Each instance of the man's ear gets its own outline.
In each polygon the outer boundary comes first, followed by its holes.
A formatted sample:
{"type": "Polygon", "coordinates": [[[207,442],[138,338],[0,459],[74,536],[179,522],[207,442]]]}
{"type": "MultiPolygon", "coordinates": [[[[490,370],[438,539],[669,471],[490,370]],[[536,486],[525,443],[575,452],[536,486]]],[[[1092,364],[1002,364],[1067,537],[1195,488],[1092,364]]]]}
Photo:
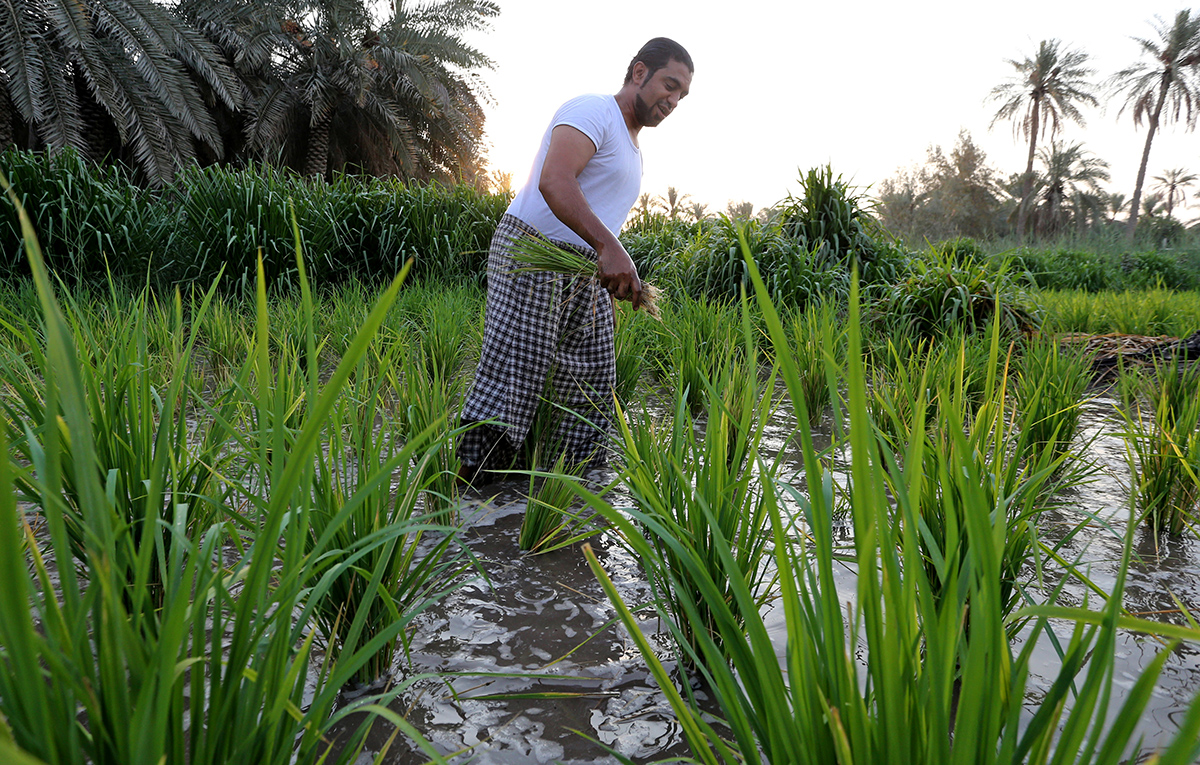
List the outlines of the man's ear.
{"type": "Polygon", "coordinates": [[[647,65],[643,62],[639,60],[634,63],[632,73],[632,79],[634,83],[640,86],[644,84],[648,69],[647,65]]]}

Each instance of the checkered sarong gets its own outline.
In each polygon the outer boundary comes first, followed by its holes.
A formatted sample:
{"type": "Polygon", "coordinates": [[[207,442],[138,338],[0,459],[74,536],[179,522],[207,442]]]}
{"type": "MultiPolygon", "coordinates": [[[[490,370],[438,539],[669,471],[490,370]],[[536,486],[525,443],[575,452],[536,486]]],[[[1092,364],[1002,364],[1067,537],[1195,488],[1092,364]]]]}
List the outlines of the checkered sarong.
{"type": "MultiPolygon", "coordinates": [[[[541,236],[536,230],[514,216],[505,214],[491,242],[487,271],[488,285],[484,336],[478,368],[462,413],[463,423],[495,420],[501,427],[476,427],[466,432],[458,447],[458,458],[469,468],[489,467],[514,454],[526,440],[543,397],[582,416],[542,406],[554,419],[549,434],[539,434],[551,463],[563,451],[571,462],[597,461],[597,453],[612,416],[615,375],[612,302],[598,281],[545,272],[512,274],[517,264],[509,250],[510,242],[520,235],[541,236]]],[[[560,245],[596,258],[592,249],[556,241],[560,245]]]]}

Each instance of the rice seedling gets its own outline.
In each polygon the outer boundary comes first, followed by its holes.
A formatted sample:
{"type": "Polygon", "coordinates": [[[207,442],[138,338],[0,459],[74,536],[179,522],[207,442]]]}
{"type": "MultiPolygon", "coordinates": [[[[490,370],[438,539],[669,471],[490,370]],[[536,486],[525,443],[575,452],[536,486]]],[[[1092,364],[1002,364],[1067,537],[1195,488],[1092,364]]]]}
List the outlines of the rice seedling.
{"type": "MultiPolygon", "coordinates": [[[[79,358],[79,384],[86,406],[92,463],[74,459],[79,433],[64,433],[49,383],[53,362],[36,337],[28,337],[29,363],[6,365],[3,373],[13,394],[2,403],[13,429],[13,454],[34,466],[34,472],[17,480],[24,494],[45,515],[63,515],[75,555],[83,556],[89,527],[84,486],[95,477],[103,483],[107,501],[113,510],[114,552],[110,565],[132,587],[153,597],[136,607],[145,609],[148,617],[161,605],[166,570],[176,538],[169,525],[178,507],[187,507],[188,530],[208,528],[221,514],[224,489],[220,473],[230,460],[227,446],[232,437],[224,425],[211,421],[198,425],[190,421],[190,392],[194,381],[191,361],[197,337],[196,329],[184,331],[181,299],[176,295],[169,383],[155,384],[145,326],[153,320],[148,292],[142,292],[103,334],[97,335],[76,302],[70,302],[71,343],[79,358]],[[47,507],[36,477],[45,474],[51,450],[62,469],[59,484],[62,495],[47,507]],[[86,475],[76,472],[79,465],[87,465],[86,475]]],[[[202,318],[208,303],[202,303],[199,313],[202,318]]]]}
{"type": "Polygon", "coordinates": [[[1048,453],[1051,460],[1055,460],[1069,449],[1078,431],[1081,411],[1092,375],[1090,357],[1076,349],[1064,348],[1054,337],[1038,336],[1026,343],[1019,358],[1014,391],[1021,430],[1028,432],[1028,442],[1034,461],[1039,461],[1041,453],[1048,453]]]}
{"type": "MultiPolygon", "coordinates": [[[[588,279],[598,278],[598,267],[595,261],[574,250],[560,247],[544,239],[526,236],[515,240],[512,245],[513,256],[520,264],[514,269],[514,273],[547,272],[588,279]]],[[[643,281],[642,285],[641,309],[654,318],[661,318],[659,304],[662,299],[662,292],[655,286],[643,281]]]]}
{"type": "Polygon", "coordinates": [[[806,399],[808,412],[813,424],[819,421],[824,411],[834,403],[831,392],[837,389],[835,384],[831,386],[826,374],[828,366],[825,362],[825,355],[829,353],[835,367],[840,365],[845,354],[844,337],[833,303],[825,302],[809,304],[804,310],[793,312],[789,329],[793,352],[801,371],[802,388],[806,399]]]}
{"type": "MultiPolygon", "coordinates": [[[[807,412],[796,412],[805,456],[806,489],[774,483],[801,507],[805,534],[778,507],[776,492],[764,491],[779,587],[778,602],[789,635],[785,655],[778,658],[754,588],[756,570],[739,565],[737,544],[728,539],[712,547],[723,568],[718,580],[701,556],[693,554],[687,537],[660,523],[645,528],[678,557],[668,582],[691,621],[710,613],[715,633],[697,632],[695,662],[723,713],[719,722],[701,713],[689,691],[678,692],[634,618],[588,548],[588,560],[679,718],[694,758],[701,762],[973,762],[1117,762],[1134,746],[1134,722],[1145,708],[1169,652],[1169,647],[1137,678],[1119,709],[1112,708],[1117,630],[1132,627],[1177,639],[1200,640],[1200,630],[1123,617],[1120,602],[1133,541],[1132,524],[1124,540],[1122,564],[1111,596],[1099,611],[1051,605],[1028,605],[1009,619],[1035,618],[1034,637],[1014,654],[1001,605],[1007,518],[987,492],[988,476],[974,459],[962,429],[946,434],[955,443],[937,477],[903,466],[924,464],[925,439],[915,439],[900,453],[879,451],[867,407],[855,292],[852,297],[847,374],[857,594],[845,610],[836,585],[830,481],[812,444],[807,412]],[[917,504],[924,483],[936,478],[964,502],[965,543],[957,552],[961,559],[938,562],[944,597],[935,597],[919,544],[917,504]],[[1037,636],[1050,628],[1051,618],[1075,622],[1062,646],[1062,666],[1036,712],[1023,716],[1023,702],[1037,636]]],[[[793,402],[803,409],[799,366],[790,355],[785,332],[755,271],[755,285],[793,402]]],[[[1200,697],[1191,704],[1175,740],[1160,756],[1174,764],[1200,755],[1200,697]]],[[[618,526],[623,516],[588,498],[618,526]]],[[[661,554],[648,540],[638,550],[649,559],[661,554]]],[[[918,402],[915,430],[923,431],[924,400],[918,402]]],[[[649,515],[634,509],[633,518],[649,522],[649,515]]],[[[676,620],[667,623],[678,636],[676,620]]]]}
{"type": "Polygon", "coordinates": [[[652,337],[652,330],[642,318],[640,313],[618,308],[615,312],[614,351],[616,374],[614,389],[618,400],[629,401],[634,395],[638,387],[646,362],[647,349],[652,337]]]}
{"type": "MultiPolygon", "coordinates": [[[[381,707],[395,694],[377,694],[338,709],[341,688],[389,636],[388,630],[365,645],[346,644],[335,660],[318,661],[312,650],[316,633],[309,629],[315,607],[348,560],[332,568],[315,586],[308,579],[309,564],[328,550],[304,548],[315,454],[323,428],[349,372],[366,347],[398,285],[386,292],[325,387],[315,391],[311,411],[283,458],[264,468],[275,473],[271,495],[254,495],[260,525],[252,545],[230,564],[223,560],[231,525],[220,520],[205,528],[190,528],[191,499],[182,493],[171,470],[160,473],[172,503],[143,527],[165,530],[172,540],[168,549],[150,542],[139,550],[142,573],[155,553],[163,555],[161,585],[153,592],[144,574],[128,581],[119,561],[126,525],[116,511],[112,482],[100,472],[87,376],[92,374],[75,349],[75,338],[55,298],[30,225],[22,218],[27,248],[44,313],[46,341],[43,364],[46,396],[42,422],[29,425],[43,436],[41,462],[18,468],[10,457],[0,462],[0,567],[6,586],[0,589],[0,709],[6,737],[27,756],[48,763],[260,763],[264,765],[355,762],[371,722],[383,716],[419,741],[434,760],[437,753],[399,716],[381,707]],[[14,481],[23,481],[41,507],[64,509],[64,476],[74,476],[81,533],[74,539],[65,512],[46,512],[47,558],[15,504],[14,481]],[[326,735],[339,720],[365,711],[368,719],[339,742],[326,735]],[[160,604],[153,612],[138,606],[152,599],[160,604]]],[[[269,368],[266,332],[259,333],[250,363],[269,368]]],[[[265,281],[259,276],[258,327],[266,328],[265,281]]],[[[0,429],[0,442],[8,453],[8,432],[0,429]]],[[[270,406],[263,388],[256,406],[270,406]]]]}
{"type": "Polygon", "coordinates": [[[685,391],[688,405],[696,409],[702,404],[705,394],[705,381],[713,379],[723,359],[742,352],[742,343],[739,337],[740,319],[734,306],[682,295],[671,302],[663,314],[663,321],[658,327],[656,360],[658,377],[676,390],[685,391]]]}
{"type": "Polygon", "coordinates": [[[395,395],[399,412],[397,427],[398,437],[408,440],[429,439],[439,447],[421,457],[419,463],[424,475],[415,481],[424,487],[423,494],[426,514],[442,513],[442,519],[450,522],[460,490],[458,479],[461,464],[457,456],[458,413],[461,407],[464,380],[462,375],[444,376],[438,364],[431,361],[424,347],[416,344],[404,355],[398,369],[391,367],[384,372],[395,395]]]}
{"type": "Polygon", "coordinates": [[[1149,412],[1143,412],[1140,404],[1134,408],[1120,410],[1127,428],[1122,435],[1126,445],[1126,454],[1131,473],[1131,499],[1154,530],[1178,536],[1193,523],[1200,493],[1200,370],[1171,362],[1162,362],[1156,366],[1152,384],[1147,386],[1146,393],[1150,403],[1149,412]]]}
{"type": "MultiPolygon", "coordinates": [[[[577,497],[568,484],[582,480],[578,468],[568,465],[566,453],[561,452],[548,472],[529,471],[529,488],[525,495],[526,505],[518,538],[519,549],[535,554],[551,552],[570,546],[594,536],[602,531],[595,514],[584,507],[570,507],[577,497]]],[[[531,464],[540,464],[540,453],[535,451],[531,464]]]]}
{"type": "Polygon", "coordinates": [[[462,551],[452,528],[441,526],[420,515],[418,499],[437,477],[426,466],[436,462],[451,435],[440,429],[415,434],[401,445],[383,404],[391,356],[374,364],[380,375],[357,375],[332,410],[324,450],[317,455],[306,551],[327,551],[310,566],[310,581],[319,583],[331,569],[337,572],[317,608],[316,618],[322,633],[333,647],[373,644],[377,635],[390,634],[356,673],[354,680],[367,685],[386,675],[400,643],[406,640],[407,631],[395,632],[391,627],[399,621],[406,631],[416,615],[456,586],[452,578],[463,570],[462,551]],[[348,567],[338,567],[344,559],[353,563],[348,567]],[[427,531],[439,538],[426,541],[427,531]],[[375,597],[364,597],[374,587],[375,597]]]}
{"type": "MultiPolygon", "coordinates": [[[[699,635],[717,636],[715,618],[702,603],[697,613],[689,613],[685,603],[697,597],[700,584],[687,577],[680,556],[694,556],[720,589],[726,563],[717,552],[727,543],[734,549],[739,571],[746,571],[756,610],[766,602],[773,579],[767,563],[770,554],[766,533],[775,465],[761,465],[754,455],[773,408],[774,375],[763,384],[758,379],[748,321],[743,326],[749,349],[746,362],[727,358],[712,379],[704,379],[705,417],[702,436],[696,434],[697,423],[681,390],[676,393],[673,412],[667,421],[658,421],[643,407],[639,415],[627,418],[618,406],[616,446],[622,465],[620,479],[632,498],[639,529],[617,513],[600,510],[621,532],[621,537],[643,563],[648,578],[662,608],[675,627],[686,660],[695,659],[699,635]],[[680,550],[671,540],[682,540],[687,550],[680,550]]],[[[730,590],[722,589],[721,598],[733,598],[730,590]]],[[[752,607],[742,600],[739,609],[752,607]]]]}

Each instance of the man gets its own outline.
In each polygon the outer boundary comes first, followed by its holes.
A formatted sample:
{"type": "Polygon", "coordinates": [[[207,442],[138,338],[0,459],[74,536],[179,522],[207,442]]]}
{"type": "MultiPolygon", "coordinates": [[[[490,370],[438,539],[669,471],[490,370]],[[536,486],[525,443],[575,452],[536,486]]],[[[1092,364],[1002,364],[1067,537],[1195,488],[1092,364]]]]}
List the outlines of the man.
{"type": "Polygon", "coordinates": [[[463,424],[492,420],[466,431],[458,448],[463,477],[471,479],[481,471],[509,468],[529,437],[540,403],[553,424],[548,433],[532,434],[547,448],[564,453],[569,464],[601,463],[604,433],[611,416],[615,368],[613,338],[613,302],[606,294],[640,307],[643,290],[636,267],[616,236],[640,193],[642,166],[638,137],[641,128],[658,126],[689,92],[693,69],[690,55],[675,41],[656,37],[644,45],[629,65],[622,88],[616,95],[585,95],[567,102],[558,110],[544,136],[527,183],[515,197],[499,225],[491,243],[488,266],[488,289],[484,339],[474,383],[463,408],[463,424]],[[523,236],[542,237],[596,259],[600,278],[574,281],[549,272],[513,274],[517,262],[510,250],[512,241],[523,236]]]}

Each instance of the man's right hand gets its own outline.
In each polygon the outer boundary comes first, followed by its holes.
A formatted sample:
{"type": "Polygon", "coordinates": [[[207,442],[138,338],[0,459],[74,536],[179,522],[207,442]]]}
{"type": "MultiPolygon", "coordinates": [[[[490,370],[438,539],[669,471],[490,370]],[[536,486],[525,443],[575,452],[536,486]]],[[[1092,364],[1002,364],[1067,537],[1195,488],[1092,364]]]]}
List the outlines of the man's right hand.
{"type": "Polygon", "coordinates": [[[642,284],[633,261],[619,241],[613,238],[611,243],[597,248],[599,276],[600,285],[618,300],[630,300],[635,311],[642,305],[642,284]]]}

